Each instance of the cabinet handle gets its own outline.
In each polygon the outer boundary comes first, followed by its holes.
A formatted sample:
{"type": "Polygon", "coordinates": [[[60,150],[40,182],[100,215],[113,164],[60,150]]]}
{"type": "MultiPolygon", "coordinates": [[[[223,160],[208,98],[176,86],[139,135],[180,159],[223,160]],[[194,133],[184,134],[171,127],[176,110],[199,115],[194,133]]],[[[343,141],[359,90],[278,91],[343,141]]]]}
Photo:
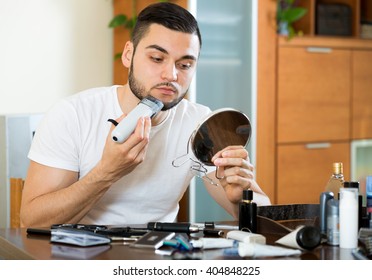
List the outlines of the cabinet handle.
{"type": "Polygon", "coordinates": [[[307,52],[316,53],[330,53],[332,52],[332,48],[322,47],[308,47],[306,48],[307,52]]]}
{"type": "Polygon", "coordinates": [[[331,147],[331,143],[327,142],[322,142],[324,143],[310,143],[305,145],[306,148],[309,149],[326,149],[331,147]]]}

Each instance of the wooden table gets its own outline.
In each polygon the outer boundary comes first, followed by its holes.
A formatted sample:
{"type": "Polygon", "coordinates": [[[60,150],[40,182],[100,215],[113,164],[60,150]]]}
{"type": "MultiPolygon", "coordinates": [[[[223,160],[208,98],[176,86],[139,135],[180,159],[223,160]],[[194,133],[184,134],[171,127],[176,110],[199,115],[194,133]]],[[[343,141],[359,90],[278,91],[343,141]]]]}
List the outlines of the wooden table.
{"type": "MultiPolygon", "coordinates": [[[[239,257],[224,256],[223,249],[201,250],[194,253],[182,254],[178,254],[175,256],[167,256],[156,254],[154,250],[148,249],[134,248],[119,242],[114,242],[109,245],[105,245],[90,247],[82,247],[53,243],[50,242],[50,237],[41,235],[28,235],[25,228],[17,229],[0,229],[0,259],[26,260],[31,259],[41,260],[80,259],[113,260],[141,260],[146,259],[150,260],[165,259],[189,259],[191,258],[209,260],[228,259],[243,259],[239,257]]],[[[317,260],[328,259],[326,260],[354,259],[350,250],[340,248],[326,245],[322,245],[311,251],[304,251],[301,255],[292,257],[278,258],[279,259],[296,259],[317,260]]],[[[267,240],[267,244],[272,244],[281,236],[277,233],[275,234],[265,234],[267,240]]]]}

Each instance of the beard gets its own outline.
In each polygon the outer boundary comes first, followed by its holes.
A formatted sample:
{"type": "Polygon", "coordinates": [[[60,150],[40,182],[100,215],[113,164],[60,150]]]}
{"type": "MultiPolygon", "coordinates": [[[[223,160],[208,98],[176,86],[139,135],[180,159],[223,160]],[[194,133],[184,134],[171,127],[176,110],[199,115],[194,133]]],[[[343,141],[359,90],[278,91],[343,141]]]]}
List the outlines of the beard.
{"type": "MultiPolygon", "coordinates": [[[[139,82],[134,75],[133,67],[133,63],[132,61],[130,68],[130,70],[128,76],[128,81],[129,87],[132,92],[137,98],[141,100],[146,97],[150,95],[151,97],[151,89],[161,86],[165,86],[172,87],[173,89],[176,93],[176,95],[178,95],[178,91],[172,83],[166,82],[161,83],[157,84],[154,86],[148,91],[147,92],[144,86],[144,85],[139,82]]],[[[184,97],[187,93],[188,90],[187,90],[176,99],[170,102],[165,102],[163,108],[160,110],[164,111],[168,110],[172,108],[178,104],[184,97]]]]}

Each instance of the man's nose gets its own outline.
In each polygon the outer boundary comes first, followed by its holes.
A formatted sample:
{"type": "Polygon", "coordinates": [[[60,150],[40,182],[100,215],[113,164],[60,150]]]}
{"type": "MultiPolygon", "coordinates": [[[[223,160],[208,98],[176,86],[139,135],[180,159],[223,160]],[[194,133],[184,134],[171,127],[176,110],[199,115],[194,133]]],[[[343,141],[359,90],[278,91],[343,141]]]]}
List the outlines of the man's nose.
{"type": "Polygon", "coordinates": [[[165,64],[162,74],[162,79],[164,79],[168,81],[176,81],[178,76],[178,72],[174,63],[170,63],[166,65],[165,64]]]}

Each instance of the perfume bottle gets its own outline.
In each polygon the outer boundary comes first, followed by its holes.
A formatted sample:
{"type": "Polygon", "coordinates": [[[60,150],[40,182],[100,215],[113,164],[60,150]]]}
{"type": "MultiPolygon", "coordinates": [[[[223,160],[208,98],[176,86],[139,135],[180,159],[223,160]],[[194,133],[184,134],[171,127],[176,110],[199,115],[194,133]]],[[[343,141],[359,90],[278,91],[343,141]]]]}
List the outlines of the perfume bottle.
{"type": "Polygon", "coordinates": [[[325,191],[331,192],[334,194],[334,198],[337,199],[338,199],[338,195],[341,187],[342,189],[343,187],[344,181],[343,168],[343,164],[340,162],[335,162],[337,163],[333,163],[333,173],[330,178],[326,186],[325,191]]]}
{"type": "Polygon", "coordinates": [[[322,192],[320,196],[320,212],[319,210],[320,216],[320,229],[322,236],[326,238],[327,236],[327,222],[328,216],[327,214],[328,208],[327,204],[329,200],[333,200],[334,196],[335,195],[331,192],[322,192]]]}
{"type": "Polygon", "coordinates": [[[327,202],[327,242],[329,245],[338,246],[339,244],[339,200],[333,199],[332,199],[327,202]]]}
{"type": "Polygon", "coordinates": [[[239,204],[239,230],[253,232],[251,233],[256,233],[257,231],[257,205],[253,200],[253,191],[249,189],[247,190],[243,190],[243,198],[241,202],[239,204]]]}

